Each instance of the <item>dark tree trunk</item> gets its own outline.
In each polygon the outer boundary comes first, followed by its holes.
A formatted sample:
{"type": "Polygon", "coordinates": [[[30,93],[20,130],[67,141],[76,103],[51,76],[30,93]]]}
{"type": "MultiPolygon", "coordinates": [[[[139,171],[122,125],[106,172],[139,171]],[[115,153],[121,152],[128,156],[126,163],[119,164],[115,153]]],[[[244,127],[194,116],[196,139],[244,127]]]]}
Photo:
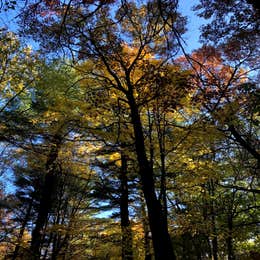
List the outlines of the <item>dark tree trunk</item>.
{"type": "MultiPolygon", "coordinates": [[[[52,248],[52,253],[51,260],[55,260],[58,258],[61,248],[61,235],[55,230],[53,235],[52,248]]],[[[57,213],[57,214],[54,225],[64,224],[63,221],[62,215],[60,214],[62,207],[62,202],[63,204],[62,197],[62,196],[64,192],[63,187],[64,189],[64,185],[61,185],[61,183],[59,183],[59,196],[57,197],[57,201],[59,202],[56,209],[57,213]]]]}
{"type": "Polygon", "coordinates": [[[146,154],[143,131],[140,117],[137,105],[136,104],[133,96],[130,92],[127,96],[129,102],[131,113],[131,117],[133,125],[135,138],[135,145],[139,167],[142,187],[148,211],[149,222],[150,228],[152,234],[152,238],[155,256],[155,260],[174,260],[176,259],[174,254],[170,236],[168,232],[168,228],[165,219],[161,203],[156,196],[154,179],[153,178],[153,169],[151,168],[148,160],[146,154]]]}
{"type": "Polygon", "coordinates": [[[156,123],[157,135],[159,146],[160,157],[161,163],[161,175],[160,192],[159,199],[162,206],[163,213],[165,220],[168,226],[167,214],[168,216],[167,208],[167,204],[166,185],[166,173],[165,158],[166,160],[165,151],[165,115],[161,115],[159,110],[157,110],[156,115],[156,123]]]}
{"type": "Polygon", "coordinates": [[[59,148],[61,144],[61,139],[59,136],[55,136],[53,142],[51,150],[46,163],[46,173],[42,190],[41,195],[39,208],[38,215],[36,221],[35,226],[32,233],[31,250],[34,258],[31,259],[39,259],[40,255],[40,250],[44,237],[43,230],[48,218],[49,213],[53,204],[54,197],[57,183],[57,173],[58,171],[57,166],[57,162],[59,148]]]}
{"type": "Polygon", "coordinates": [[[160,195],[159,199],[160,199],[162,205],[162,209],[164,218],[164,222],[165,220],[167,227],[168,225],[168,218],[167,220],[168,215],[167,202],[166,185],[166,176],[165,159],[165,151],[163,141],[163,139],[159,138],[159,142],[160,142],[159,146],[160,148],[161,166],[161,178],[160,191],[160,195]]]}
{"type": "Polygon", "coordinates": [[[234,260],[235,258],[233,248],[233,220],[232,216],[228,216],[228,234],[226,242],[227,241],[228,260],[234,260]]]}
{"type": "Polygon", "coordinates": [[[129,199],[128,198],[128,187],[127,166],[127,161],[126,156],[125,156],[122,151],[121,156],[121,173],[120,178],[121,182],[121,186],[120,211],[121,222],[122,240],[122,259],[127,260],[132,260],[133,258],[132,238],[132,234],[130,222],[129,218],[128,203],[129,199]]]}
{"type": "Polygon", "coordinates": [[[150,235],[149,222],[147,216],[145,207],[145,203],[142,194],[141,197],[141,214],[142,218],[144,233],[144,240],[145,256],[145,260],[151,260],[153,255],[151,245],[151,239],[150,235]]]}
{"type": "Polygon", "coordinates": [[[18,257],[19,253],[20,246],[24,233],[26,226],[30,218],[33,202],[33,199],[32,198],[30,202],[25,216],[19,233],[17,241],[17,245],[15,247],[14,254],[13,252],[12,260],[14,260],[18,257]]]}
{"type": "MultiPolygon", "coordinates": [[[[217,232],[215,216],[215,206],[214,201],[211,200],[210,202],[210,206],[211,222],[213,236],[212,243],[212,252],[213,258],[214,260],[218,260],[218,243],[217,232]]],[[[211,179],[209,183],[210,189],[210,194],[213,198],[215,194],[215,192],[214,181],[211,179]]]]}
{"type": "MultiPolygon", "coordinates": [[[[212,241],[212,252],[213,258],[214,260],[218,260],[218,245],[217,236],[214,234],[214,237],[212,241]]],[[[214,228],[213,231],[214,232],[214,228]]]]}

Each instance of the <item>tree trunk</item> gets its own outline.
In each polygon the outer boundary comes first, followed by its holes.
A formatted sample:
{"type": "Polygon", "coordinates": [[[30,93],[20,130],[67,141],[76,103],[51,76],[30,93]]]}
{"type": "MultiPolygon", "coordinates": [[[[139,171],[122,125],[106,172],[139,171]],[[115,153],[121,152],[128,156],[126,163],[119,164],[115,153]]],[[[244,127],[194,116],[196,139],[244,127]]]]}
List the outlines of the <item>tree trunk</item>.
{"type": "Polygon", "coordinates": [[[15,247],[14,254],[13,252],[12,260],[14,260],[18,257],[19,253],[20,246],[24,233],[25,229],[30,217],[33,203],[33,199],[31,199],[29,205],[24,219],[19,233],[17,241],[17,245],[15,247]]]}
{"type": "Polygon", "coordinates": [[[148,211],[149,222],[150,228],[152,234],[152,238],[155,255],[155,260],[174,260],[176,259],[174,254],[170,236],[168,232],[168,228],[164,216],[162,206],[159,200],[157,199],[155,189],[155,185],[153,177],[153,170],[150,166],[149,162],[146,155],[142,125],[137,105],[136,104],[133,95],[128,93],[127,97],[128,99],[131,112],[131,117],[133,125],[134,131],[135,141],[135,145],[139,167],[142,187],[148,211]]]}
{"type": "Polygon", "coordinates": [[[160,144],[159,145],[160,149],[161,167],[161,176],[160,193],[159,200],[161,201],[164,220],[165,221],[167,226],[168,226],[168,213],[167,202],[166,185],[166,176],[165,159],[165,151],[162,142],[164,141],[161,139],[159,139],[160,144]]]}
{"type": "Polygon", "coordinates": [[[168,220],[167,218],[168,214],[167,205],[166,186],[166,171],[165,158],[166,160],[165,151],[165,114],[161,115],[159,110],[157,108],[157,112],[155,114],[156,118],[156,122],[157,136],[158,140],[160,157],[161,163],[161,178],[160,189],[159,200],[162,206],[162,208],[165,220],[166,221],[168,227],[168,220]]]}
{"type": "MultiPolygon", "coordinates": [[[[55,260],[58,258],[61,248],[61,235],[57,231],[56,229],[53,233],[52,247],[52,251],[51,260],[55,260]]],[[[56,217],[54,224],[57,225],[62,224],[60,225],[64,224],[62,220],[62,217],[60,213],[61,212],[62,204],[62,199],[63,189],[61,188],[62,184],[59,188],[59,193],[60,193],[58,197],[57,198],[58,202],[59,202],[56,209],[57,212],[56,217]]]]}
{"type": "Polygon", "coordinates": [[[130,224],[128,206],[128,187],[127,166],[127,160],[125,155],[121,151],[121,173],[120,178],[121,182],[121,186],[120,211],[121,222],[122,240],[122,259],[125,260],[132,260],[133,258],[132,237],[131,225],[130,224]]]}
{"type": "Polygon", "coordinates": [[[212,252],[213,258],[214,260],[218,260],[218,243],[216,235],[214,233],[214,237],[212,241],[212,252]]]}
{"type": "Polygon", "coordinates": [[[141,194],[141,211],[142,221],[144,232],[144,242],[145,256],[145,260],[151,260],[153,255],[151,245],[151,239],[150,234],[149,223],[146,212],[144,198],[143,199],[143,194],[141,194]]]}
{"type": "Polygon", "coordinates": [[[39,259],[40,255],[40,249],[44,236],[43,231],[44,225],[45,225],[50,211],[52,206],[57,182],[57,167],[56,162],[58,155],[59,148],[61,144],[61,138],[57,134],[54,138],[51,150],[46,163],[46,173],[44,182],[41,195],[39,209],[38,214],[33,232],[32,231],[31,250],[33,255],[33,259],[39,259]]]}
{"type": "MultiPolygon", "coordinates": [[[[213,235],[212,244],[212,252],[213,258],[214,260],[218,260],[218,244],[217,231],[216,227],[215,212],[215,205],[213,200],[211,198],[210,205],[211,223],[212,231],[213,235]]],[[[215,194],[215,192],[214,181],[211,179],[209,184],[210,188],[210,194],[213,198],[215,194]]]]}
{"type": "Polygon", "coordinates": [[[233,228],[233,220],[232,216],[228,216],[228,234],[226,242],[227,241],[228,260],[234,260],[235,258],[233,248],[233,234],[232,236],[233,228]]]}

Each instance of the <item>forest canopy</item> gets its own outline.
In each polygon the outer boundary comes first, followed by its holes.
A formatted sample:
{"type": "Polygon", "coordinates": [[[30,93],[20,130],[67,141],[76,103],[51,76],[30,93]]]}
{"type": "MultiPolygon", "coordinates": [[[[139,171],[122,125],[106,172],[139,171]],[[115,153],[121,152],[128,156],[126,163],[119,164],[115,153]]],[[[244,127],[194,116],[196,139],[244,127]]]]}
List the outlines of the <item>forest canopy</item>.
{"type": "Polygon", "coordinates": [[[104,259],[145,260],[260,259],[259,219],[260,213],[259,195],[260,149],[259,33],[260,17],[258,3],[247,0],[195,0],[190,2],[174,0],[36,0],[18,1],[0,0],[0,20],[12,15],[13,19],[0,29],[0,259],[53,259],[104,259]],[[194,48],[187,34],[196,37],[189,24],[201,21],[200,40],[194,48]]]}

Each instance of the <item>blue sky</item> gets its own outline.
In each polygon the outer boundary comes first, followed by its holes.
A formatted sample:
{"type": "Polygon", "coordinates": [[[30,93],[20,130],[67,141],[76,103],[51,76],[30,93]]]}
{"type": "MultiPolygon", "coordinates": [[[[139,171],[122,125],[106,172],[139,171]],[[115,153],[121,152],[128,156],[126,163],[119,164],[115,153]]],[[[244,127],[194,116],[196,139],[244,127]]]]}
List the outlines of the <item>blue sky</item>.
{"type": "Polygon", "coordinates": [[[194,5],[198,4],[199,0],[180,0],[179,3],[179,10],[182,14],[186,15],[188,20],[187,23],[187,31],[183,37],[187,45],[186,46],[186,50],[189,54],[192,50],[194,50],[200,47],[201,45],[199,42],[199,38],[200,32],[199,30],[201,25],[205,24],[208,21],[206,21],[202,18],[198,17],[191,9],[194,5]]]}
{"type": "Polygon", "coordinates": [[[0,13],[0,27],[6,27],[11,29],[9,30],[15,30],[17,27],[15,21],[15,17],[17,13],[13,10],[8,10],[8,12],[6,12],[2,10],[0,13]]]}

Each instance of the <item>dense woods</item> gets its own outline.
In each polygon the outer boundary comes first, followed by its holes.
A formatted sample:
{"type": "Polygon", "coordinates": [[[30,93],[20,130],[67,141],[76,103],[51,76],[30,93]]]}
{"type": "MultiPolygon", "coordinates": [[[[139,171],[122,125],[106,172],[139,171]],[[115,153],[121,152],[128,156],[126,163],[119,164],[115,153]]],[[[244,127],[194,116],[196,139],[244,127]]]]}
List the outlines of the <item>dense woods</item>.
{"type": "Polygon", "coordinates": [[[182,12],[185,1],[165,0],[128,1],[124,0],[42,0],[12,1],[2,0],[0,6],[0,18],[15,12],[12,26],[0,26],[0,259],[53,259],[106,259],[145,260],[260,259],[259,218],[260,214],[259,195],[260,148],[259,35],[259,8],[256,1],[239,0],[194,0],[191,12],[182,12]],[[184,38],[196,14],[203,21],[200,38],[200,47],[190,51],[184,38]]]}

